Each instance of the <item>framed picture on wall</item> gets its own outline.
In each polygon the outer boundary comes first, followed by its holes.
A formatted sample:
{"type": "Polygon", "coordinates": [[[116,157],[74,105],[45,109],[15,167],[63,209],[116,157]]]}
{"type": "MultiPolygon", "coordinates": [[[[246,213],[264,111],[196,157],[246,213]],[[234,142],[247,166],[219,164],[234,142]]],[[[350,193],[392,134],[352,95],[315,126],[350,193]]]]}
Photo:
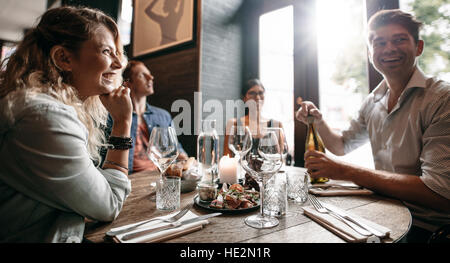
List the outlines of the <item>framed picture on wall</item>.
{"type": "Polygon", "coordinates": [[[141,56],[193,42],[195,29],[194,26],[195,0],[134,0],[133,16],[132,51],[133,57],[141,56]]]}

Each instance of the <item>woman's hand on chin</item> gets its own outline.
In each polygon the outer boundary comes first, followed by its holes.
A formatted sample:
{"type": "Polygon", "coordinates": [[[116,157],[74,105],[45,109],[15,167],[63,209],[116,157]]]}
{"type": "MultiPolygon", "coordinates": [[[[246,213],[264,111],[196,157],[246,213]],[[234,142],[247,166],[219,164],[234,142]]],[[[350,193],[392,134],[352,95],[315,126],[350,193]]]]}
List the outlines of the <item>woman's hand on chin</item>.
{"type": "Polygon", "coordinates": [[[110,114],[114,122],[120,122],[131,123],[132,113],[133,108],[132,103],[130,96],[130,89],[126,87],[122,86],[107,94],[100,95],[100,99],[103,104],[110,114]]]}

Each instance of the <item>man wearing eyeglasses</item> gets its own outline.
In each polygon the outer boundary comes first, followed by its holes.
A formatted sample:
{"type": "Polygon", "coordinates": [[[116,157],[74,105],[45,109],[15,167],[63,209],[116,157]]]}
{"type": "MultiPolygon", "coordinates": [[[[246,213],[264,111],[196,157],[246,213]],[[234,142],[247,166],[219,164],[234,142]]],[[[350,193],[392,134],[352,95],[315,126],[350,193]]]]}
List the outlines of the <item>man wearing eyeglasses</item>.
{"type": "Polygon", "coordinates": [[[296,115],[297,119],[306,123],[307,113],[314,115],[318,130],[328,150],[337,155],[345,155],[370,139],[376,171],[341,162],[317,151],[309,151],[305,153],[305,165],[313,178],[324,177],[341,180],[348,180],[379,193],[402,200],[410,210],[413,217],[413,225],[407,237],[407,242],[426,242],[434,231],[450,223],[450,84],[435,78],[427,77],[418,66],[418,58],[422,53],[425,44],[419,37],[419,29],[423,25],[412,16],[399,10],[383,10],[372,16],[368,23],[368,39],[369,57],[376,70],[382,74],[384,79],[364,101],[357,118],[353,119],[349,128],[338,134],[328,126],[317,107],[312,102],[303,102],[296,115]]]}

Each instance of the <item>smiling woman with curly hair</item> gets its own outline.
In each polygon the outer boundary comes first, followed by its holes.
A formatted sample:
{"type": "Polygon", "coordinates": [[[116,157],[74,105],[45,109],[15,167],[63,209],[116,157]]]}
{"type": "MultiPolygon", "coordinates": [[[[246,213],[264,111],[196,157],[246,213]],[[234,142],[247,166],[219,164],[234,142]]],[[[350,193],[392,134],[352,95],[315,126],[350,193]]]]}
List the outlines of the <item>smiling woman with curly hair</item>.
{"type": "Polygon", "coordinates": [[[131,188],[127,175],[129,140],[132,106],[128,88],[117,86],[117,79],[120,75],[124,58],[117,26],[113,20],[100,11],[87,8],[62,7],[49,10],[43,14],[37,26],[28,32],[11,57],[6,62],[6,68],[0,75],[0,163],[2,167],[0,174],[0,242],[82,242],[85,217],[101,221],[112,221],[117,217],[131,188]],[[108,142],[100,127],[105,124],[108,112],[116,122],[108,142]],[[105,163],[102,168],[96,166],[100,159],[99,148],[108,144],[112,149],[108,151],[105,163]]]}

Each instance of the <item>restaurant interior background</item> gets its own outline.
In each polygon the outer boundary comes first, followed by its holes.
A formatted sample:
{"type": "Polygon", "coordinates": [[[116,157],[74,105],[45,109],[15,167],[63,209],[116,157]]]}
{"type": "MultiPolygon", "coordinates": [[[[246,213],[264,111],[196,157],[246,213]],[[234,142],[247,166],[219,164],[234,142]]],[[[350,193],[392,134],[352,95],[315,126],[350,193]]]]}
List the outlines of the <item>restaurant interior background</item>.
{"type": "MultiPolygon", "coordinates": [[[[313,101],[320,109],[332,127],[343,129],[352,115],[356,113],[363,99],[382,79],[367,61],[367,52],[365,44],[365,23],[370,15],[380,9],[400,8],[412,12],[427,25],[422,36],[425,41],[425,52],[420,60],[420,65],[426,73],[450,81],[450,0],[442,0],[248,0],[194,0],[193,41],[136,57],[132,57],[133,0],[0,0],[0,44],[2,61],[13,51],[15,45],[46,9],[62,5],[83,5],[98,8],[109,14],[118,22],[129,58],[143,61],[150,69],[155,77],[155,94],[150,97],[151,104],[168,110],[174,118],[180,112],[171,112],[171,105],[175,99],[186,99],[194,110],[189,114],[197,123],[191,123],[192,134],[198,129],[201,104],[208,100],[219,100],[224,106],[227,99],[237,100],[241,98],[240,91],[245,80],[257,77],[261,79],[266,89],[264,112],[266,117],[282,121],[288,138],[290,151],[295,158],[295,166],[303,166],[303,157],[306,126],[294,120],[294,110],[298,110],[297,97],[313,101]],[[202,97],[198,107],[194,107],[195,99],[194,92],[202,92],[202,97]]],[[[368,167],[373,167],[369,143],[366,146],[346,156],[339,158],[368,167]]],[[[196,135],[179,135],[179,139],[190,156],[196,156],[196,135]]],[[[226,121],[225,115],[218,128],[223,129],[226,121]]],[[[203,119],[211,113],[203,111],[203,119]]],[[[223,146],[223,135],[220,139],[223,146]]]]}

